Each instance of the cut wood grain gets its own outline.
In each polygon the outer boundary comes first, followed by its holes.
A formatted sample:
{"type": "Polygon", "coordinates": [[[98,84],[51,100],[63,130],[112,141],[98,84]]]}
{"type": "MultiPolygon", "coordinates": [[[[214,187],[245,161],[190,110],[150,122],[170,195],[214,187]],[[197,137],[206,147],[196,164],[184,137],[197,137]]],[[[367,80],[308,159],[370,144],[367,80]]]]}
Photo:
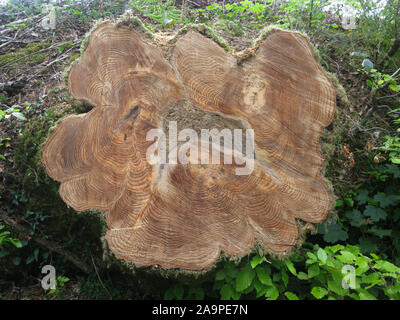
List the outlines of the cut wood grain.
{"type": "Polygon", "coordinates": [[[223,252],[232,257],[247,254],[258,242],[271,253],[284,254],[294,247],[299,237],[296,219],[311,223],[321,223],[326,217],[331,204],[330,192],[321,173],[323,163],[319,142],[323,128],[331,124],[336,106],[335,90],[330,80],[315,59],[312,48],[306,38],[298,33],[276,30],[256,45],[254,55],[238,64],[236,58],[207,37],[194,30],[180,34],[168,52],[132,29],[107,22],[102,24],[91,34],[88,46],[80,60],[69,72],[69,89],[73,97],[87,101],[95,107],[88,113],[66,117],[55,129],[44,146],[42,162],[50,177],[61,182],[60,194],[64,201],[78,211],[97,209],[106,211],[109,230],[106,237],[109,247],[116,256],[140,267],[158,265],[166,269],[175,268],[201,270],[210,267],[223,252]],[[255,167],[250,175],[235,175],[235,164],[186,165],[161,164],[151,165],[146,159],[146,151],[153,142],[145,140],[149,129],[165,129],[166,119],[177,121],[178,126],[211,129],[215,127],[252,128],[255,134],[255,167]]]}

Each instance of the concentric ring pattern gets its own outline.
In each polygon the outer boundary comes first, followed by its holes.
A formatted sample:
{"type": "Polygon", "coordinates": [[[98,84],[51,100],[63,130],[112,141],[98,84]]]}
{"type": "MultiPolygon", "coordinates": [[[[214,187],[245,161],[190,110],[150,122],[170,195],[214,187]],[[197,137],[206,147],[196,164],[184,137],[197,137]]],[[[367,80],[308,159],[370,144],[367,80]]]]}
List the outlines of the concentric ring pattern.
{"type": "Polygon", "coordinates": [[[89,113],[66,117],[53,131],[43,148],[42,162],[49,176],[62,183],[59,191],[63,200],[77,211],[97,209],[106,211],[108,227],[106,238],[111,251],[119,258],[132,263],[138,267],[157,265],[167,269],[174,268],[201,270],[210,267],[223,252],[230,256],[247,254],[257,242],[273,253],[281,254],[290,250],[299,238],[296,219],[319,224],[326,218],[332,200],[327,185],[321,174],[323,160],[318,147],[322,129],[331,123],[336,107],[335,91],[331,82],[315,59],[310,45],[305,37],[297,33],[278,31],[270,33],[265,40],[259,43],[254,56],[239,64],[232,54],[226,52],[212,40],[193,30],[179,36],[167,59],[163,51],[134,30],[107,22],[102,24],[91,34],[88,46],[77,65],[72,68],[69,75],[69,90],[74,98],[86,100],[95,107],[89,113]],[[168,108],[185,100],[196,108],[231,119],[241,120],[254,131],[255,154],[256,158],[254,169],[250,175],[235,175],[235,164],[186,165],[178,164],[149,164],[146,159],[146,151],[153,142],[145,140],[149,129],[163,129],[163,116],[168,108]]]}

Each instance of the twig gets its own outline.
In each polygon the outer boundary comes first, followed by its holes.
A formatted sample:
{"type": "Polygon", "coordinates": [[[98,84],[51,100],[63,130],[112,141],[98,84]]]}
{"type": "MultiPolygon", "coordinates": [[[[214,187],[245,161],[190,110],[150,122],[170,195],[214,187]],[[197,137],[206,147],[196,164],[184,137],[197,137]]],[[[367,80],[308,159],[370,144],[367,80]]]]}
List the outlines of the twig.
{"type": "Polygon", "coordinates": [[[376,93],[378,91],[384,88],[389,85],[390,81],[388,80],[392,80],[397,77],[400,73],[400,67],[396,72],[392,74],[386,82],[379,87],[371,89],[370,96],[374,96],[376,93]]]}
{"type": "Polygon", "coordinates": [[[61,255],[72,263],[78,268],[84,272],[88,274],[90,273],[90,268],[86,264],[73,254],[63,248],[62,250],[60,245],[41,238],[37,236],[30,236],[30,230],[28,229],[9,217],[4,213],[0,211],[0,217],[3,221],[17,232],[30,237],[35,242],[39,245],[49,250],[49,251],[57,253],[61,255]]]}
{"type": "MultiPolygon", "coordinates": [[[[69,42],[67,41],[65,42],[64,42],[52,45],[48,47],[29,54],[14,60],[13,60],[6,64],[0,67],[0,69],[4,68],[14,63],[31,56],[36,54],[44,52],[60,46],[69,42]]],[[[74,45],[80,42],[82,40],[78,40],[73,42],[74,45]]]]}
{"type": "Polygon", "coordinates": [[[394,98],[400,95],[400,91],[399,93],[397,93],[393,95],[386,96],[380,97],[377,98],[377,100],[387,99],[388,98],[394,98]]]}
{"type": "Polygon", "coordinates": [[[107,288],[102,281],[97,269],[97,268],[92,255],[91,254],[92,263],[94,267],[96,274],[102,286],[106,291],[108,294],[110,298],[110,300],[112,300],[112,296],[107,288]]]}
{"type": "Polygon", "coordinates": [[[15,41],[18,35],[19,31],[18,29],[14,37],[14,38],[7,42],[0,45],[0,49],[1,48],[8,45],[9,44],[15,41]]]}
{"type": "MultiPolygon", "coordinates": [[[[73,49],[75,49],[75,47],[71,47],[71,48],[66,51],[66,52],[56,59],[55,59],[46,65],[44,68],[47,68],[54,64],[54,63],[59,62],[69,57],[67,54],[68,53],[73,49]]],[[[40,69],[39,71],[31,75],[28,79],[29,80],[30,80],[36,76],[40,73],[40,69]]]]}

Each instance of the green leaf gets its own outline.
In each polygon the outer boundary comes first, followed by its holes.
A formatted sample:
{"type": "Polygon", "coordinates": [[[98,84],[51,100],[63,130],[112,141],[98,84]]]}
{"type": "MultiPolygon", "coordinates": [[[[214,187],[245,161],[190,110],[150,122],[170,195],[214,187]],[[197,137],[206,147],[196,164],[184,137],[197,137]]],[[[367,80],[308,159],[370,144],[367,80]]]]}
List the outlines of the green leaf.
{"type": "Polygon", "coordinates": [[[320,248],[319,248],[317,252],[318,259],[324,264],[326,264],[327,258],[328,257],[324,249],[320,248]]]}
{"type": "Polygon", "coordinates": [[[341,224],[339,223],[331,223],[327,225],[327,229],[324,233],[323,239],[327,242],[330,243],[335,243],[339,241],[345,241],[348,239],[348,235],[346,231],[344,230],[343,229],[341,224]]]}
{"type": "Polygon", "coordinates": [[[175,285],[174,289],[174,293],[175,297],[179,300],[182,300],[183,298],[184,293],[184,289],[182,285],[182,284],[179,283],[175,285]]]}
{"type": "Polygon", "coordinates": [[[342,200],[337,200],[335,206],[337,208],[343,207],[344,205],[344,201],[342,200]]]}
{"type": "Polygon", "coordinates": [[[357,257],[355,262],[358,267],[356,270],[356,274],[359,276],[363,274],[369,270],[369,264],[370,260],[369,258],[364,256],[359,256],[361,257],[357,257]]]}
{"type": "Polygon", "coordinates": [[[355,261],[356,257],[353,253],[349,252],[350,251],[341,250],[341,254],[336,256],[337,259],[342,262],[347,264],[351,264],[355,261]]]}
{"type": "Polygon", "coordinates": [[[281,270],[281,274],[282,280],[284,284],[285,287],[287,287],[289,279],[287,272],[286,273],[285,269],[282,268],[281,270]]]}
{"type": "Polygon", "coordinates": [[[19,112],[14,112],[11,114],[20,120],[24,120],[23,121],[27,120],[23,114],[19,112]]]}
{"type": "Polygon", "coordinates": [[[397,196],[393,195],[388,195],[382,192],[380,192],[376,194],[373,199],[379,203],[381,208],[385,208],[389,206],[393,206],[397,204],[398,203],[397,196]]]}
{"type": "Polygon", "coordinates": [[[216,274],[215,278],[218,282],[218,280],[223,280],[225,278],[225,274],[224,270],[218,270],[216,274]]]}
{"type": "Polygon", "coordinates": [[[343,245],[338,244],[330,247],[325,248],[325,250],[331,252],[331,254],[335,254],[336,252],[345,248],[343,245]]]}
{"type": "Polygon", "coordinates": [[[363,216],[359,210],[354,209],[354,210],[346,212],[346,218],[348,218],[350,222],[351,226],[356,227],[360,227],[361,223],[362,219],[363,221],[363,216]]]}
{"type": "Polygon", "coordinates": [[[385,169],[385,173],[392,174],[394,178],[395,179],[396,179],[400,178],[400,170],[398,165],[390,164],[386,164],[385,169]]]}
{"type": "Polygon", "coordinates": [[[233,263],[229,262],[224,265],[225,275],[225,279],[228,276],[232,278],[236,278],[239,272],[235,265],[233,263]]]}
{"type": "Polygon", "coordinates": [[[388,229],[381,229],[374,227],[369,229],[368,228],[367,232],[375,235],[382,239],[384,237],[390,237],[392,234],[392,230],[388,229]]]}
{"type": "Polygon", "coordinates": [[[289,271],[294,275],[297,276],[297,272],[293,264],[289,259],[285,259],[284,262],[289,271]]]}
{"type": "Polygon", "coordinates": [[[391,263],[387,261],[385,261],[379,260],[381,261],[377,261],[376,265],[373,267],[376,269],[383,271],[396,273],[396,272],[400,274],[400,268],[391,263]]]}
{"type": "Polygon", "coordinates": [[[361,292],[359,294],[360,300],[377,300],[375,296],[374,296],[366,290],[364,289],[360,289],[361,292]]]}
{"type": "Polygon", "coordinates": [[[311,260],[315,262],[317,261],[317,257],[311,252],[308,252],[306,253],[307,255],[310,259],[311,260]]]}
{"type": "Polygon", "coordinates": [[[250,263],[253,269],[264,261],[264,256],[255,255],[251,260],[250,263]]]}
{"type": "Polygon", "coordinates": [[[254,288],[256,289],[257,297],[257,298],[263,295],[265,295],[266,289],[267,287],[260,282],[258,278],[255,278],[253,282],[254,288]]]}
{"type": "Polygon", "coordinates": [[[256,268],[257,277],[262,284],[267,285],[272,285],[272,280],[269,274],[266,269],[261,266],[260,266],[256,268]]]}
{"type": "Polygon", "coordinates": [[[34,251],[34,253],[33,253],[35,261],[38,261],[39,249],[40,248],[36,248],[34,251]]]}
{"type": "Polygon", "coordinates": [[[363,254],[365,254],[373,252],[377,252],[379,248],[378,249],[377,241],[375,241],[373,240],[378,238],[372,237],[361,237],[359,241],[360,243],[360,249],[363,254]]]}
{"type": "Polygon", "coordinates": [[[255,274],[254,270],[252,269],[250,265],[246,265],[239,273],[236,279],[236,289],[239,293],[240,292],[248,288],[251,284],[254,278],[255,274]]]}
{"type": "Polygon", "coordinates": [[[231,298],[233,294],[233,289],[229,284],[225,284],[221,289],[220,292],[221,296],[221,300],[227,300],[231,299],[231,298]]]}
{"type": "Polygon", "coordinates": [[[324,297],[328,294],[328,290],[324,289],[326,288],[318,287],[313,287],[311,291],[311,294],[317,299],[322,299],[324,297]]]}
{"type": "Polygon", "coordinates": [[[12,239],[10,240],[11,242],[15,247],[20,248],[22,247],[22,242],[18,239],[12,239]]]}
{"type": "Polygon", "coordinates": [[[29,256],[26,260],[26,264],[28,264],[32,263],[33,260],[34,262],[34,256],[33,255],[29,256]]]}
{"type": "Polygon", "coordinates": [[[349,207],[353,207],[354,206],[354,202],[353,199],[349,198],[351,197],[347,197],[343,200],[345,200],[345,202],[349,207]]]}
{"type": "Polygon", "coordinates": [[[174,289],[175,288],[171,287],[167,289],[164,295],[164,300],[173,300],[175,296],[174,291],[174,289]]]}
{"type": "Polygon", "coordinates": [[[320,269],[318,264],[315,264],[311,265],[308,269],[308,277],[311,278],[318,276],[320,273],[320,269]]]}
{"type": "Polygon", "coordinates": [[[308,280],[308,276],[307,274],[303,272],[299,272],[297,277],[299,278],[297,279],[304,280],[308,280]]]}
{"type": "Polygon", "coordinates": [[[374,222],[378,222],[378,221],[386,219],[387,215],[387,213],[383,210],[372,205],[368,205],[364,211],[364,215],[371,218],[374,222]]]}
{"type": "Polygon", "coordinates": [[[370,288],[378,284],[380,285],[383,284],[383,280],[382,280],[380,275],[378,272],[374,272],[367,275],[363,275],[361,279],[362,284],[366,284],[370,285],[367,287],[370,288]]]}
{"type": "MultiPolygon", "coordinates": [[[[346,291],[347,290],[343,289],[341,281],[339,282],[337,282],[333,280],[328,280],[328,282],[327,282],[329,290],[341,296],[344,296],[346,293],[346,291]]],[[[342,280],[342,277],[341,278],[342,280]]]]}
{"type": "Polygon", "coordinates": [[[360,189],[359,188],[357,197],[355,198],[358,202],[361,205],[366,204],[368,201],[369,200],[368,191],[364,189],[360,189]]]}
{"type": "Polygon", "coordinates": [[[269,287],[266,291],[266,295],[265,293],[266,298],[268,298],[270,300],[275,300],[279,297],[279,293],[278,289],[274,286],[269,287]]]}
{"type": "Polygon", "coordinates": [[[298,296],[295,294],[291,292],[287,291],[286,293],[285,291],[285,296],[290,300],[299,300],[298,296]]]}

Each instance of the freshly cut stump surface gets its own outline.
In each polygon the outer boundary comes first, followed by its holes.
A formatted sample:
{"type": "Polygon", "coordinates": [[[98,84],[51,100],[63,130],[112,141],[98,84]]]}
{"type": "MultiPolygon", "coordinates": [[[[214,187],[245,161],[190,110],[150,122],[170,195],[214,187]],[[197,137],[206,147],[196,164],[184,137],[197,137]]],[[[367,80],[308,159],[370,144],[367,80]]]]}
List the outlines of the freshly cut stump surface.
{"type": "Polygon", "coordinates": [[[312,48],[305,37],[298,33],[277,30],[272,32],[254,48],[254,55],[239,63],[236,57],[196,30],[190,30],[178,36],[168,50],[143,36],[136,30],[106,22],[97,27],[91,35],[88,46],[80,60],[69,72],[69,90],[74,98],[85,100],[95,107],[89,113],[66,117],[54,130],[43,148],[42,162],[50,177],[62,183],[59,191],[63,200],[77,211],[97,209],[106,211],[108,230],[106,238],[111,251],[118,257],[140,267],[158,265],[166,269],[173,268],[200,270],[210,267],[223,252],[232,257],[246,254],[257,244],[278,255],[288,252],[298,241],[299,235],[296,219],[315,224],[326,219],[332,200],[327,184],[321,174],[323,163],[319,143],[322,130],[332,122],[336,106],[335,90],[330,80],[315,59],[312,48]],[[190,127],[198,133],[202,129],[254,129],[255,164],[252,173],[245,175],[237,175],[238,164],[149,164],[145,154],[155,141],[147,141],[146,136],[150,129],[161,129],[167,134],[171,121],[176,121],[178,130],[190,127]]]}

